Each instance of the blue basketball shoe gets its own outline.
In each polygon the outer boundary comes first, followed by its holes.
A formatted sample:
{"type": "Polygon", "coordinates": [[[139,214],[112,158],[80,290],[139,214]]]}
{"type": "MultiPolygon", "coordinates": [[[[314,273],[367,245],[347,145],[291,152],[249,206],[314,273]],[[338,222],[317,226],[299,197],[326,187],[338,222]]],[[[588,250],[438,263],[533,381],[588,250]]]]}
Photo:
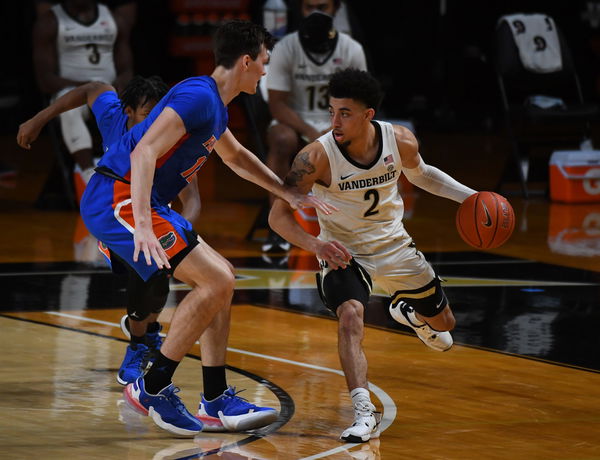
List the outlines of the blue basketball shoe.
{"type": "Polygon", "coordinates": [[[220,396],[211,401],[206,401],[203,394],[201,400],[196,418],[202,422],[204,426],[203,430],[213,432],[222,432],[226,431],[233,432],[250,430],[259,428],[272,423],[277,420],[279,414],[275,409],[267,407],[261,407],[250,403],[244,398],[237,396],[238,392],[235,391],[235,387],[229,386],[227,390],[220,396]]]}
{"type": "Polygon", "coordinates": [[[202,431],[203,426],[202,422],[193,416],[185,407],[180,398],[176,395],[180,390],[171,383],[157,394],[153,395],[146,392],[143,378],[138,378],[135,382],[128,384],[124,390],[124,398],[131,407],[135,410],[145,415],[149,415],[158,426],[167,431],[180,436],[193,436],[202,431]]]}
{"type": "MultiPolygon", "coordinates": [[[[155,351],[159,350],[162,344],[162,339],[163,335],[161,334],[162,326],[159,322],[158,324],[158,330],[154,332],[147,332],[145,338],[146,344],[149,348],[151,352],[150,355],[151,357],[155,351]]],[[[130,340],[131,336],[128,319],[128,315],[126,314],[120,319],[120,327],[125,336],[130,340]]]]}
{"type": "Polygon", "coordinates": [[[130,344],[127,348],[125,356],[117,375],[117,382],[122,385],[126,385],[135,381],[139,377],[143,375],[146,369],[148,362],[147,357],[149,349],[146,345],[138,344],[135,350],[130,344]]]}

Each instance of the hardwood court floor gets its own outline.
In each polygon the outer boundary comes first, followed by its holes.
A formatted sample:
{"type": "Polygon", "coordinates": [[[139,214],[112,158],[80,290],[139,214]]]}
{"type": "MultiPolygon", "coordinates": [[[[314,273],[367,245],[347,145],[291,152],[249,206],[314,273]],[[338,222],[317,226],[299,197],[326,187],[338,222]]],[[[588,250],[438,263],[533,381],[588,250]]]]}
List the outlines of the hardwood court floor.
{"type": "MultiPolygon", "coordinates": [[[[76,212],[36,210],[30,203],[40,185],[19,177],[14,189],[0,189],[0,285],[5,294],[0,302],[0,323],[3,353],[0,358],[0,458],[99,458],[158,459],[174,458],[281,459],[314,458],[350,459],[587,459],[600,458],[599,272],[599,205],[571,206],[551,204],[541,197],[527,202],[511,197],[519,222],[511,240],[499,250],[482,252],[469,249],[459,238],[454,227],[455,204],[423,193],[416,196],[405,220],[407,228],[442,277],[458,321],[453,350],[439,354],[425,347],[412,333],[387,317],[385,298],[375,295],[369,305],[364,346],[369,363],[369,379],[376,404],[383,412],[382,437],[363,445],[342,444],[337,437],[352,421],[352,411],[337,356],[336,322],[319,303],[313,284],[314,259],[297,253],[264,262],[257,242],[244,239],[260,207],[253,201],[204,202],[201,220],[196,226],[205,239],[233,262],[238,276],[228,354],[228,378],[249,400],[281,409],[280,421],[255,433],[224,434],[203,433],[192,439],[175,439],[123,405],[115,378],[126,344],[118,326],[125,304],[123,286],[96,259],[93,240],[86,241],[76,212]]],[[[195,409],[201,389],[200,351],[197,346],[177,371],[175,381],[188,408],[195,409]]],[[[176,302],[187,292],[185,286],[175,282],[161,319],[166,331],[176,302]]],[[[480,189],[488,188],[479,177],[473,185],[480,189]]]]}

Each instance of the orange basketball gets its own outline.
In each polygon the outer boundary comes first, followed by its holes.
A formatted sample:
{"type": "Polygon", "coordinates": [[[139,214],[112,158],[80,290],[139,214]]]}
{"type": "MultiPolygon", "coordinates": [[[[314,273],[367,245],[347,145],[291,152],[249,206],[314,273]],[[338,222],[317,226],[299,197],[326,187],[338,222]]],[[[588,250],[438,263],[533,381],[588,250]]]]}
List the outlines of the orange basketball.
{"type": "Polygon", "coordinates": [[[462,239],[469,245],[478,249],[491,249],[499,247],[506,242],[513,232],[515,224],[515,218],[513,209],[509,202],[502,196],[494,192],[484,191],[472,195],[461,204],[456,215],[456,227],[462,239]]]}

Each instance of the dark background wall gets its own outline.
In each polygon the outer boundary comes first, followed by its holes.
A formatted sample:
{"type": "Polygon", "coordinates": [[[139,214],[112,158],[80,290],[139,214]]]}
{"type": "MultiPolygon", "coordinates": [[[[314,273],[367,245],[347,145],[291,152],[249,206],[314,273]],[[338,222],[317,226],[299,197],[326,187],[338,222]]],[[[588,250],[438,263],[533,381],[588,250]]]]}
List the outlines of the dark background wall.
{"type": "MultiPolygon", "coordinates": [[[[582,81],[585,96],[600,103],[600,0],[579,0],[552,2],[531,0],[517,1],[438,0],[376,1],[349,0],[348,4],[358,20],[371,63],[371,71],[383,82],[387,97],[382,108],[386,116],[393,118],[410,118],[420,125],[438,129],[494,129],[498,115],[498,96],[491,63],[492,53],[492,36],[498,16],[513,12],[544,12],[552,15],[563,30],[573,50],[582,81]]],[[[41,98],[34,80],[31,59],[31,28],[35,17],[32,1],[2,1],[0,8],[0,131],[12,134],[20,122],[40,108],[41,98]]],[[[171,83],[193,74],[194,68],[190,60],[170,55],[168,42],[174,30],[175,18],[166,0],[138,0],[139,15],[132,42],[135,60],[135,71],[144,75],[158,74],[171,83]]],[[[263,3],[259,0],[252,0],[251,6],[255,11],[263,3]]]]}
{"type": "Polygon", "coordinates": [[[492,65],[493,52],[492,45],[493,32],[498,18],[505,14],[520,12],[542,12],[551,15],[564,31],[573,50],[586,95],[591,98],[600,100],[600,86],[598,80],[600,65],[600,1],[537,1],[422,0],[394,2],[400,12],[390,15],[386,8],[373,9],[374,2],[353,2],[352,6],[360,18],[370,18],[364,22],[368,48],[373,55],[374,71],[387,87],[386,110],[393,116],[413,116],[422,121],[442,126],[458,126],[486,124],[498,113],[498,93],[492,65]],[[586,13],[589,6],[596,9],[594,14],[586,13]],[[440,10],[446,4],[445,12],[440,10]]]}

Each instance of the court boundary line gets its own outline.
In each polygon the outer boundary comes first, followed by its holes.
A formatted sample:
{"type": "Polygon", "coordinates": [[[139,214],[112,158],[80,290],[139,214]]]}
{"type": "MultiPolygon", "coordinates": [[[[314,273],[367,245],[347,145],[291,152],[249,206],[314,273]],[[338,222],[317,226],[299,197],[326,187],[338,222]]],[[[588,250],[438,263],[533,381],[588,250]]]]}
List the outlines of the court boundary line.
{"type": "MultiPolygon", "coordinates": [[[[239,440],[221,447],[182,458],[201,458],[206,456],[228,451],[228,450],[263,439],[267,435],[276,431],[290,421],[295,411],[295,405],[293,399],[284,389],[267,379],[240,368],[226,364],[225,368],[233,372],[237,372],[263,385],[275,394],[280,403],[281,409],[279,419],[268,426],[256,430],[239,440]],[[281,416],[284,414],[287,418],[281,416]]],[[[79,329],[69,326],[49,323],[32,319],[8,315],[0,313],[0,318],[10,319],[25,322],[42,326],[47,326],[68,331],[90,335],[101,338],[122,342],[127,342],[126,340],[96,332],[79,329]]],[[[96,320],[92,318],[80,317],[73,315],[65,315],[72,319],[87,320],[105,325],[109,325],[120,328],[120,324],[107,322],[100,320],[96,320]]],[[[200,361],[202,357],[186,353],[185,357],[200,361]]],[[[60,312],[41,312],[58,316],[62,316],[60,312]]],[[[248,433],[239,433],[243,436],[248,433]]]]}
{"type": "MultiPolygon", "coordinates": [[[[380,426],[380,433],[390,427],[397,415],[397,407],[393,400],[385,391],[375,384],[368,382],[369,388],[378,398],[383,408],[380,426]]],[[[228,346],[227,350],[232,352],[312,369],[344,376],[342,370],[312,364],[249,351],[228,346]]],[[[214,450],[201,453],[184,458],[199,458],[238,446],[255,441],[274,431],[287,423],[294,414],[293,406],[289,418],[271,430],[263,432],[256,430],[259,435],[252,435],[237,442],[214,450]]],[[[118,338],[97,333],[78,329],[72,327],[46,323],[40,321],[0,314],[0,317],[4,317],[64,329],[119,341],[124,341],[118,338]]],[[[61,312],[51,311],[40,313],[108,326],[120,329],[120,324],[61,312]]],[[[321,458],[360,446],[365,443],[346,443],[335,448],[306,457],[300,460],[313,460],[321,458]]],[[[255,376],[254,380],[260,383],[268,382],[285,393],[293,404],[293,400],[285,390],[266,379],[234,366],[226,365],[227,368],[233,371],[241,371],[240,373],[249,377],[255,376]]],[[[202,361],[200,357],[188,354],[186,356],[202,361]]],[[[274,392],[280,401],[283,413],[284,405],[278,394],[274,392]]],[[[265,385],[269,390],[273,391],[269,385],[265,385]]],[[[275,422],[269,426],[279,423],[275,422]]]]}
{"type": "MultiPolygon", "coordinates": [[[[397,414],[397,407],[391,397],[382,389],[371,382],[368,382],[370,390],[376,395],[383,407],[380,431],[382,432],[389,428],[395,419],[397,414]]],[[[312,364],[249,351],[231,347],[226,348],[232,352],[298,366],[320,371],[333,373],[343,377],[344,373],[340,370],[312,364]]],[[[81,320],[118,328],[120,328],[120,324],[59,312],[45,312],[45,313],[77,320],[81,320]]],[[[321,458],[364,444],[362,443],[347,443],[333,449],[307,457],[304,457],[300,460],[312,460],[321,458]]]]}

